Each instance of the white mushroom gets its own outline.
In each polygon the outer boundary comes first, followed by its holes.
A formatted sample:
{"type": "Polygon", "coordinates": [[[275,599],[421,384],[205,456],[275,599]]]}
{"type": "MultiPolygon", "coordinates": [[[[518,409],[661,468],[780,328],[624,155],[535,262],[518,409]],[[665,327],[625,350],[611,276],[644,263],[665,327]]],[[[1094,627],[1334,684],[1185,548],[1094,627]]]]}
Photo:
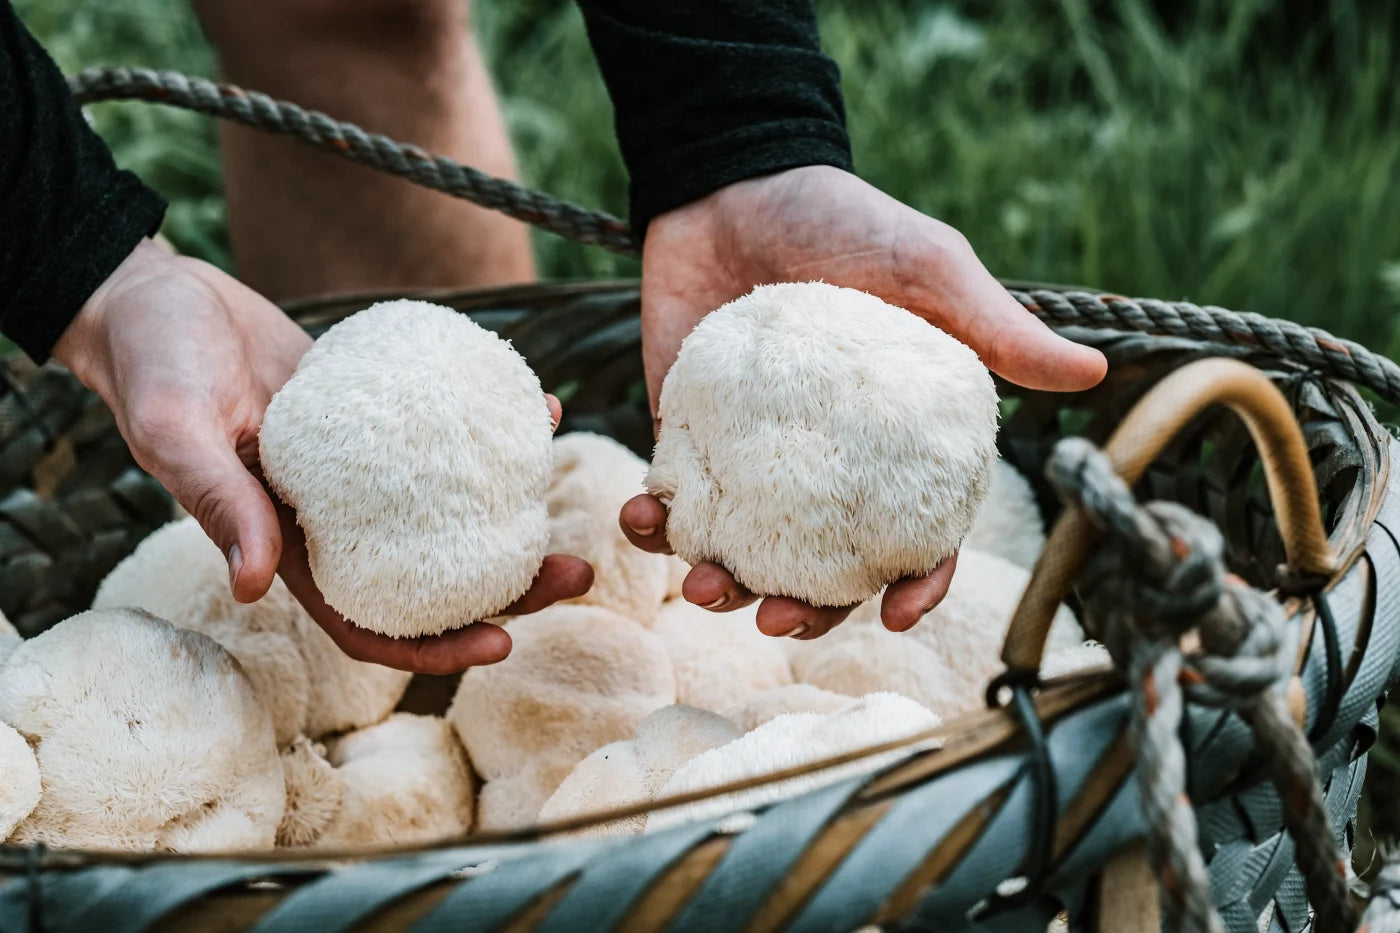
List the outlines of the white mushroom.
{"type": "Polygon", "coordinates": [[[326,747],[301,736],[281,753],[286,791],[286,807],[277,831],[276,843],[280,847],[305,847],[317,841],[340,812],[347,793],[345,778],[326,760],[326,747]]]}
{"type": "Polygon", "coordinates": [[[5,616],[3,612],[0,612],[0,665],[1,667],[10,654],[23,640],[14,627],[5,616]]]}
{"type": "Polygon", "coordinates": [[[41,780],[35,756],[23,736],[7,725],[0,723],[0,842],[4,841],[21,821],[30,815],[39,801],[41,792],[41,780]]]}
{"type": "Polygon", "coordinates": [[[665,597],[670,577],[669,557],[643,551],[631,545],[619,527],[619,514],[624,502],[645,491],[644,480],[649,465],[620,443],[596,434],[577,432],[557,437],[553,445],[553,475],[546,498],[549,514],[549,551],[575,555],[588,561],[596,571],[593,587],[575,602],[604,607],[643,624],[650,624],[665,597]]]}
{"type": "Polygon", "coordinates": [[[499,778],[483,780],[477,799],[477,829],[481,831],[516,829],[534,824],[542,806],[568,776],[574,764],[561,760],[547,760],[499,778]]]}
{"type": "Polygon", "coordinates": [[[741,732],[746,733],[779,716],[791,713],[832,713],[851,708],[857,701],[853,696],[831,692],[806,683],[792,683],[752,694],[739,703],[724,710],[723,715],[737,726],[741,732]]]}
{"type": "MultiPolygon", "coordinates": [[[[700,753],[737,739],[740,733],[731,722],[717,714],[690,706],[674,705],[661,708],[640,722],[634,739],[608,744],[578,763],[540,810],[539,821],[548,822],[644,803],[654,799],[661,786],[679,768],[700,753]]],[[[640,834],[646,825],[645,813],[586,827],[570,835],[582,836],[640,834]]]]}
{"type": "Polygon", "coordinates": [[[985,495],[996,453],[997,396],[989,373],[968,347],[916,316],[859,291],[816,283],[760,286],[710,314],[689,334],[663,384],[660,399],[661,426],[646,486],[670,506],[666,532],[671,546],[686,562],[717,561],[754,593],[794,597],[825,606],[859,603],[902,576],[929,572],[961,544],[985,495]]]}
{"type": "Polygon", "coordinates": [[[989,492],[962,546],[966,548],[996,554],[1026,569],[1032,568],[1046,540],[1044,521],[1030,483],[1015,467],[999,459],[992,470],[989,492]]]}
{"type": "Polygon", "coordinates": [[[507,627],[515,645],[509,658],[497,664],[468,670],[447,713],[477,771],[486,783],[481,796],[481,823],[489,829],[505,825],[499,820],[531,819],[576,763],[603,745],[631,737],[637,724],[654,710],[675,702],[675,679],[663,641],[640,625],[599,607],[564,604],[513,620],[507,627]]]}
{"type": "Polygon", "coordinates": [[[107,576],[97,591],[93,608],[138,607],[178,625],[211,636],[237,658],[272,717],[279,747],[301,734],[314,737],[378,722],[390,713],[406,689],[412,674],[348,658],[313,620],[278,577],[265,596],[255,603],[241,604],[232,597],[228,584],[227,568],[219,550],[191,517],[168,524],[149,536],[107,576]]]}
{"type": "Polygon", "coordinates": [[[235,659],[211,639],[133,609],[82,612],[24,643],[13,652],[0,679],[0,720],[12,725],[34,748],[44,788],[39,803],[11,837],[16,843],[131,850],[194,851],[271,848],[285,805],[283,774],[268,714],[235,659]]]}
{"type": "MultiPolygon", "coordinates": [[[[762,725],[738,739],[698,755],[675,772],[657,795],[659,799],[721,786],[820,761],[830,757],[912,737],[937,727],[940,718],[910,699],[889,693],[874,693],[863,697],[848,710],[829,714],[797,713],[782,715],[762,725]]],[[[649,832],[697,819],[709,818],[738,810],[749,810],[856,775],[873,771],[918,749],[936,747],[936,740],[928,739],[906,748],[865,756],[853,761],[796,777],[766,782],[752,788],[651,812],[645,829],[649,832]]]]}
{"type": "MultiPolygon", "coordinates": [[[[945,599],[910,630],[900,633],[889,632],[878,622],[878,613],[866,607],[819,641],[783,640],[796,680],[834,692],[854,696],[878,690],[892,691],[914,699],[946,718],[982,707],[985,687],[1003,667],[1000,654],[1008,624],[1029,578],[1029,572],[998,556],[969,549],[960,552],[955,574],[945,599]]],[[[1071,611],[1062,605],[1051,632],[1051,650],[1080,645],[1084,637],[1071,611]]]]}
{"type": "Polygon", "coordinates": [[[499,613],[527,590],[541,566],[549,536],[544,495],[550,479],[552,424],[538,379],[510,344],[449,308],[407,300],[379,303],[336,324],[318,340],[268,406],[260,434],[261,463],[270,485],[295,512],[306,535],[311,572],[328,604],[361,627],[398,637],[438,634],[499,613]]]}
{"type": "Polygon", "coordinates": [[[448,724],[441,718],[398,713],[379,724],[327,741],[327,757],[346,789],[341,807],[317,839],[317,847],[336,848],[372,845],[423,843],[464,836],[472,828],[475,805],[475,780],[465,755],[448,724]]]}
{"type": "Polygon", "coordinates": [[[677,702],[713,711],[723,710],[758,692],[794,682],[792,671],[785,652],[778,639],[764,635],[756,628],[756,605],[726,613],[715,613],[681,600],[672,600],[662,605],[652,629],[662,640],[670,657],[675,675],[677,702]]]}
{"type": "Polygon", "coordinates": [[[670,600],[682,598],[683,582],[693,567],[674,554],[666,555],[668,570],[668,583],[666,599],[670,600]]]}

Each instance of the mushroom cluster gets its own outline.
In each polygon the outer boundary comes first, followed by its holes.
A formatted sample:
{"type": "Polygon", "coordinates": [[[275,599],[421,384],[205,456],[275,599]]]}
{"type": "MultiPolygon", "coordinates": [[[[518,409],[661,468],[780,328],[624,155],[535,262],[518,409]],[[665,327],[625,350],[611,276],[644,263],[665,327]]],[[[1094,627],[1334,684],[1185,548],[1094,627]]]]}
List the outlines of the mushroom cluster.
{"type": "MultiPolygon", "coordinates": [[[[150,535],[100,586],[92,608],[25,642],[0,618],[0,840],[70,847],[185,852],[419,844],[546,821],[585,835],[633,834],[764,805],[936,744],[938,724],[968,710],[998,668],[1001,640],[1045,533],[1027,480],[994,454],[996,399],[986,372],[966,348],[922,321],[859,292],[810,285],[765,287],[709,316],[687,340],[662,392],[662,427],[651,465],[608,437],[577,433],[552,438],[542,387],[512,348],[454,312],[417,302],[381,303],[330,329],[269,407],[260,442],[266,476],[305,530],[312,573],[329,603],[356,624],[393,637],[420,636],[489,617],[509,631],[514,650],[502,663],[470,669],[427,709],[405,673],[346,658],[281,582],[251,605],[231,598],[223,557],[189,516],[150,535]],[[754,591],[856,607],[846,622],[819,640],[774,639],[758,631],[754,604],[717,614],[684,601],[680,584],[692,562],[717,560],[754,591]],[[909,632],[889,632],[879,621],[880,590],[901,577],[929,570],[957,549],[960,562],[946,598],[909,632]],[[596,583],[587,595],[524,616],[492,618],[528,588],[547,549],[579,555],[595,567],[596,583]],[[648,554],[630,545],[617,524],[623,503],[650,489],[669,504],[668,535],[681,557],[648,554]],[[904,739],[904,747],[776,782],[753,783],[769,773],[904,739]],[[658,800],[738,783],[751,783],[675,807],[658,800]]],[[[1055,622],[1047,668],[1062,673],[1107,662],[1064,607],[1055,622]]]]}

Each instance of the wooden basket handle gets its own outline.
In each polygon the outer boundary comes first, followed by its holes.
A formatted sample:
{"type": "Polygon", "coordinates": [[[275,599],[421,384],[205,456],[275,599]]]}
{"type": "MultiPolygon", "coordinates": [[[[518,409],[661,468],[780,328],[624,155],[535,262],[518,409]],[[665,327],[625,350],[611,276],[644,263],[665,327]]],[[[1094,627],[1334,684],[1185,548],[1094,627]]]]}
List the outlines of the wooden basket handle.
{"type": "MultiPolygon", "coordinates": [[[[1241,417],[1261,455],[1269,492],[1283,540],[1289,568],[1296,573],[1331,577],[1338,568],[1324,529],[1308,450],[1292,409],[1278,388],[1259,370],[1235,359],[1211,358],[1189,363],[1160,381],[1135,404],[1103,448],[1117,472],[1130,487],[1138,481],[1147,467],[1191,420],[1211,405],[1224,404],[1241,417]]],[[[1038,673],[1054,614],[1078,577],[1099,534],[1080,509],[1066,509],[1052,529],[1011,622],[1001,655],[1010,672],[1038,673]]]]}

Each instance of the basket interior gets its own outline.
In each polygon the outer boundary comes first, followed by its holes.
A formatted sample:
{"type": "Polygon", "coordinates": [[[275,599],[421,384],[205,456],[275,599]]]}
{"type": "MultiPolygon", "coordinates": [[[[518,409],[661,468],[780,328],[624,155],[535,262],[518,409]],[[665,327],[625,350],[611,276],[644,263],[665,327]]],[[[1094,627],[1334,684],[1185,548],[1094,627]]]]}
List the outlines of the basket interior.
{"type": "MultiPolygon", "coordinates": [[[[0,399],[0,609],[28,636],[88,606],[99,581],[146,535],[170,518],[171,499],[130,457],[105,406],[57,366],[34,367],[18,355],[5,359],[0,399]]],[[[1108,378],[1090,391],[1066,394],[1031,391],[997,380],[1002,402],[1001,455],[1031,480],[1048,526],[1061,508],[1041,471],[1055,441],[1074,433],[1102,443],[1135,401],[1166,373],[1192,359],[1226,353],[1259,364],[1284,389],[1303,425],[1330,534],[1356,542],[1377,480],[1385,435],[1355,391],[1277,360],[1252,359],[1246,350],[1211,346],[1196,341],[1103,331],[1074,330],[1069,336],[1100,347],[1111,359],[1108,378]]],[[[606,433],[649,458],[653,434],[641,369],[637,284],[631,282],[538,285],[418,296],[457,308],[510,340],[565,405],[561,430],[606,433]]],[[[1150,468],[1139,485],[1140,495],[1177,501],[1209,517],[1224,533],[1232,569],[1253,585],[1268,588],[1284,556],[1257,453],[1242,423],[1228,411],[1214,410],[1197,419],[1150,468]]],[[[289,306],[289,313],[314,335],[384,295],[331,297],[289,306]]]]}

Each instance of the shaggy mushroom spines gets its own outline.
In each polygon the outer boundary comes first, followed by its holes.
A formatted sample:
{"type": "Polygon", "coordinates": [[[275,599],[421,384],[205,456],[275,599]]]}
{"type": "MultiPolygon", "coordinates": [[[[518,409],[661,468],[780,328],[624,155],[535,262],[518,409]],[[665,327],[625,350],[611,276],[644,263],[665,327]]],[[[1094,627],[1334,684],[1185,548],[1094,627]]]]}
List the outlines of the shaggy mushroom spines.
{"type": "Polygon", "coordinates": [[[112,849],[192,851],[271,848],[286,796],[270,718],[238,664],[213,640],[136,610],[93,610],[73,617],[15,648],[0,679],[0,718],[31,742],[43,781],[43,793],[32,813],[15,829],[14,842],[112,849]]]}
{"type": "Polygon", "coordinates": [[[279,746],[284,746],[301,734],[315,738],[331,732],[368,725],[386,717],[402,695],[412,675],[376,664],[357,661],[344,654],[298,602],[278,576],[262,599],[250,604],[237,603],[230,592],[224,557],[193,518],[186,517],[157,529],[109,573],[98,588],[93,609],[138,608],[215,639],[239,662],[271,716],[279,746]]]}
{"type": "Polygon", "coordinates": [[[359,626],[397,638],[438,634],[497,614],[527,591],[542,563],[548,540],[548,513],[543,499],[550,480],[552,423],[540,381],[506,341],[450,309],[417,300],[379,303],[336,324],[305,355],[293,376],[268,405],[260,436],[261,464],[274,491],[294,509],[306,537],[311,572],[328,604],[359,626]]]}
{"type": "Polygon", "coordinates": [[[901,576],[929,572],[960,546],[984,497],[995,453],[996,395],[989,373],[969,348],[915,316],[862,292],[814,283],[764,286],[710,314],[692,331],[663,383],[660,401],[661,426],[647,489],[670,504],[666,536],[678,555],[690,563],[716,560],[753,592],[836,606],[858,603],[901,576]]]}

